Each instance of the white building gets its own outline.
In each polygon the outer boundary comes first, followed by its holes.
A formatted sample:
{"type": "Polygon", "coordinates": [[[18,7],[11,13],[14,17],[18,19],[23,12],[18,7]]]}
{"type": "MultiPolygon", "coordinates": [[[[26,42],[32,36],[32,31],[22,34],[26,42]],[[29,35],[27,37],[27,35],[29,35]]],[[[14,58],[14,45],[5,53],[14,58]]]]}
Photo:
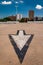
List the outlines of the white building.
{"type": "Polygon", "coordinates": [[[21,20],[22,18],[22,14],[17,14],[16,17],[17,20],[21,20]]]}

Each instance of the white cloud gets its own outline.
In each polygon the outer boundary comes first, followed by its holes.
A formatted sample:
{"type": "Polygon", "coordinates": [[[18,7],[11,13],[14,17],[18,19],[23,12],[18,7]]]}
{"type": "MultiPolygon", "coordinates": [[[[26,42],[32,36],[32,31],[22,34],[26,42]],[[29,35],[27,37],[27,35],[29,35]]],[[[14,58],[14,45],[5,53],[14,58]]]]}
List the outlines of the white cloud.
{"type": "Polygon", "coordinates": [[[16,4],[21,3],[25,3],[21,0],[19,2],[17,1],[15,2],[16,4]]]}
{"type": "Polygon", "coordinates": [[[20,3],[16,1],[15,3],[17,4],[20,3]]]}
{"type": "Polygon", "coordinates": [[[36,9],[40,9],[39,10],[43,8],[41,5],[36,5],[36,9]]]}
{"type": "Polygon", "coordinates": [[[12,2],[10,1],[5,2],[7,1],[3,1],[1,4],[5,5],[12,4],[12,2]]]}
{"type": "Polygon", "coordinates": [[[25,2],[21,0],[20,3],[24,3],[25,2]]]}

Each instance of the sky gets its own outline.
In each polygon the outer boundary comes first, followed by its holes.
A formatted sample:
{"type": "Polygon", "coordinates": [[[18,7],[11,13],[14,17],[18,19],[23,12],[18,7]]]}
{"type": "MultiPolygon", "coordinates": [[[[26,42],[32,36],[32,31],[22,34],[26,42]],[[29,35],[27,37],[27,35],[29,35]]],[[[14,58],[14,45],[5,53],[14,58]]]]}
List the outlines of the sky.
{"type": "Polygon", "coordinates": [[[0,0],[0,18],[4,18],[5,17],[14,15],[18,14],[22,14],[24,18],[25,17],[28,17],[29,15],[29,10],[34,10],[34,16],[38,16],[41,17],[39,16],[43,17],[43,0],[0,0]],[[17,10],[16,8],[17,6],[17,10]],[[17,12],[16,13],[16,11],[17,11],[17,12]]]}

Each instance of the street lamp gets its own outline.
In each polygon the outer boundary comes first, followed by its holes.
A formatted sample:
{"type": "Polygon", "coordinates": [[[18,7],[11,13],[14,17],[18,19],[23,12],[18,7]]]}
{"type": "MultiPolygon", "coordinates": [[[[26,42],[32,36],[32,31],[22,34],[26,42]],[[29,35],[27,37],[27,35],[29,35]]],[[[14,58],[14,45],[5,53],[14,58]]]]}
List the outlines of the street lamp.
{"type": "Polygon", "coordinates": [[[18,6],[15,6],[16,10],[16,22],[17,20],[17,15],[18,9],[17,11],[18,6]]]}
{"type": "Polygon", "coordinates": [[[21,0],[18,2],[16,0],[15,5],[16,3],[15,9],[16,7],[16,22],[17,20],[17,15],[18,9],[17,11],[18,7],[19,2],[20,3],[22,3],[20,4],[25,3],[21,0]]]}
{"type": "Polygon", "coordinates": [[[18,9],[17,11],[18,6],[15,6],[16,10],[16,16],[17,14],[17,13],[18,9]]]}

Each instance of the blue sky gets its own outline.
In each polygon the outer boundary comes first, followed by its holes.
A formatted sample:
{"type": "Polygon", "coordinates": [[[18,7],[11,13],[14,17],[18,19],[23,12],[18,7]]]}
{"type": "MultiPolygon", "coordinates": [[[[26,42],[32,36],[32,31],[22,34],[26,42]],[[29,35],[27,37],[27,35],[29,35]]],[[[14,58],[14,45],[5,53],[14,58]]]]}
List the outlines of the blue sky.
{"type": "Polygon", "coordinates": [[[28,17],[28,11],[30,10],[34,10],[34,12],[35,14],[33,15],[38,16],[43,16],[43,0],[0,0],[0,18],[3,18],[7,16],[16,15],[16,7],[14,6],[18,6],[17,9],[17,13],[24,15],[22,16],[24,17],[28,17]]]}

